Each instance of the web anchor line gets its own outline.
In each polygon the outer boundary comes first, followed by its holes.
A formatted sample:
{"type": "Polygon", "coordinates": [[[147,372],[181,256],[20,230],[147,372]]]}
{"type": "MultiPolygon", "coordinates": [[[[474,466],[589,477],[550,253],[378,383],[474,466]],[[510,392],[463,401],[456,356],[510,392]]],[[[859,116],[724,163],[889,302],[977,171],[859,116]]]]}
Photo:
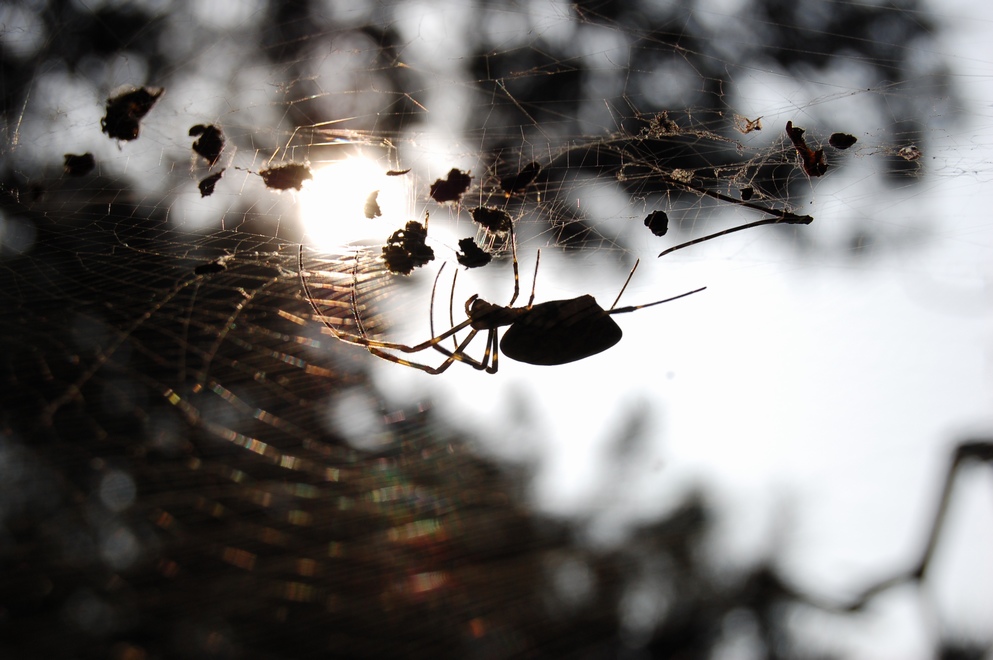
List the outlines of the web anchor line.
{"type": "Polygon", "coordinates": [[[716,238],[740,231],[764,225],[779,224],[809,225],[815,219],[809,215],[801,216],[788,211],[770,208],[751,202],[735,198],[688,182],[682,181],[664,173],[660,173],[661,178],[667,182],[721,201],[756,210],[774,217],[752,222],[688,241],[662,251],[658,256],[660,258],[672,252],[716,238]]]}

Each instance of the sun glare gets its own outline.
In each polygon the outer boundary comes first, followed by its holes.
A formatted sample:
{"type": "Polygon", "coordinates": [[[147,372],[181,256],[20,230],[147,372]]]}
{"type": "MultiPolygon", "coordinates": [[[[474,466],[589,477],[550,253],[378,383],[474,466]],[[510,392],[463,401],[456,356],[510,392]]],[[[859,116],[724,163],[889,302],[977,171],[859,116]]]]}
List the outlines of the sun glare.
{"type": "Polygon", "coordinates": [[[300,194],[301,215],[307,237],[313,246],[324,249],[332,249],[353,242],[371,239],[384,240],[394,230],[413,217],[412,187],[409,174],[388,177],[382,164],[363,156],[353,156],[313,170],[313,180],[306,183],[300,194]],[[382,214],[369,218],[376,209],[382,214]]]}

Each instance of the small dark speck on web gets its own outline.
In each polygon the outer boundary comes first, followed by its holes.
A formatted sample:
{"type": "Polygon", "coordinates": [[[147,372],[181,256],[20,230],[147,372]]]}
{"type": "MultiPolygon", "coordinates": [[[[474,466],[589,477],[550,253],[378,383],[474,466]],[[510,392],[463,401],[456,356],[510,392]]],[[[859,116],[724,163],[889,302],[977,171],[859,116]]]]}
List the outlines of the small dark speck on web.
{"type": "Polygon", "coordinates": [[[303,181],[313,178],[309,167],[302,164],[291,163],[289,164],[275,167],[260,171],[259,173],[268,188],[279,190],[284,190],[292,188],[298,190],[302,188],[303,181]]]}
{"type": "Polygon", "coordinates": [[[840,150],[848,149],[857,142],[857,138],[853,135],[842,133],[833,133],[829,138],[829,144],[833,147],[840,150]]]}
{"type": "Polygon", "coordinates": [[[217,163],[224,145],[224,140],[223,135],[220,129],[213,125],[205,125],[199,124],[189,128],[189,136],[200,136],[194,143],[192,147],[194,151],[205,159],[212,166],[217,163]]]}
{"type": "Polygon", "coordinates": [[[198,275],[216,274],[225,271],[227,267],[220,259],[209,263],[199,265],[194,269],[194,273],[198,275]]]}
{"type": "Polygon", "coordinates": [[[138,138],[140,120],[146,115],[164,92],[163,88],[147,88],[143,87],[119,95],[108,100],[106,106],[106,115],[101,120],[101,130],[113,139],[129,141],[138,138]]]}
{"type": "Polygon", "coordinates": [[[471,175],[453,167],[449,172],[445,180],[437,179],[430,187],[430,195],[436,202],[441,203],[452,201],[457,201],[462,194],[468,189],[471,182],[471,175]]]}
{"type": "Polygon", "coordinates": [[[644,223],[646,227],[648,227],[655,236],[664,236],[668,230],[668,219],[667,214],[663,211],[654,211],[645,218],[644,223]]]}
{"type": "Polygon", "coordinates": [[[461,251],[456,253],[457,262],[467,268],[475,268],[487,265],[492,259],[492,255],[487,252],[478,246],[472,238],[459,239],[459,247],[461,251]]]}
{"type": "Polygon", "coordinates": [[[198,185],[202,197],[210,196],[214,191],[216,184],[221,178],[224,172],[223,168],[222,170],[214,174],[208,176],[201,180],[198,185]]]}
{"type": "Polygon", "coordinates": [[[500,182],[501,188],[508,194],[513,194],[525,190],[535,179],[541,171],[541,165],[536,162],[531,162],[523,167],[517,174],[507,176],[502,178],[500,182]]]}
{"type": "Polygon", "coordinates": [[[408,221],[404,229],[398,230],[391,235],[382,251],[387,268],[393,273],[407,275],[411,273],[414,268],[424,265],[434,259],[434,253],[431,247],[426,245],[427,227],[416,221],[408,221]]]}
{"type": "Polygon", "coordinates": [[[412,170],[410,168],[402,170],[389,170],[386,172],[386,176],[401,176],[407,174],[412,170]]]}
{"type": "Polygon", "coordinates": [[[470,210],[471,215],[474,221],[479,224],[492,233],[505,233],[511,229],[512,221],[511,217],[506,211],[491,207],[477,207],[470,210]]]}
{"type": "Polygon", "coordinates": [[[84,176],[92,171],[95,167],[95,159],[92,153],[87,152],[81,155],[71,154],[64,154],[64,171],[66,175],[79,177],[84,176]]]}
{"type": "Polygon", "coordinates": [[[368,195],[364,207],[364,213],[366,218],[371,219],[381,216],[382,212],[377,200],[379,192],[377,189],[368,195]]]}

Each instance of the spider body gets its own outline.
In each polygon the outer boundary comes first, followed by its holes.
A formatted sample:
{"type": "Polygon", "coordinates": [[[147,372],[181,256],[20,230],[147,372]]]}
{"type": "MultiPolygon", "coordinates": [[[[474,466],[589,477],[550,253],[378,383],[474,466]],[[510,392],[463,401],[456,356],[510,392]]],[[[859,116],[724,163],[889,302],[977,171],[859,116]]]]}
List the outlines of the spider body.
{"type": "MultiPolygon", "coordinates": [[[[317,315],[337,339],[364,347],[372,354],[392,362],[434,374],[441,373],[457,361],[490,373],[497,373],[500,351],[513,360],[536,365],[558,365],[580,360],[605,351],[619,342],[623,333],[611,315],[625,313],[660,304],[699,292],[704,288],[646,304],[617,308],[616,304],[638,266],[636,262],[612,307],[606,311],[589,293],[571,299],[557,300],[534,304],[534,282],[527,306],[513,307],[520,291],[516,253],[514,249],[514,293],[508,305],[493,304],[474,295],[465,302],[465,320],[435,336],[433,324],[434,295],[442,270],[438,273],[432,293],[430,317],[432,338],[414,345],[385,341],[345,332],[327,322],[310,293],[304,273],[301,247],[299,268],[304,289],[317,315]],[[433,348],[447,357],[438,367],[404,359],[395,353],[411,354],[433,348]],[[486,332],[485,351],[480,360],[467,356],[466,349],[480,332],[486,332]],[[440,344],[450,337],[456,337],[454,351],[440,344]],[[469,333],[461,340],[456,335],[467,328],[469,333]],[[507,328],[501,341],[498,332],[503,327],[507,328]]],[[[538,261],[535,262],[535,283],[537,278],[538,261]]]]}
{"type": "Polygon", "coordinates": [[[524,308],[504,334],[500,342],[500,348],[504,355],[518,361],[536,365],[559,365],[583,359],[607,350],[619,342],[623,334],[621,328],[597,302],[593,296],[587,294],[572,299],[550,301],[524,308]]]}

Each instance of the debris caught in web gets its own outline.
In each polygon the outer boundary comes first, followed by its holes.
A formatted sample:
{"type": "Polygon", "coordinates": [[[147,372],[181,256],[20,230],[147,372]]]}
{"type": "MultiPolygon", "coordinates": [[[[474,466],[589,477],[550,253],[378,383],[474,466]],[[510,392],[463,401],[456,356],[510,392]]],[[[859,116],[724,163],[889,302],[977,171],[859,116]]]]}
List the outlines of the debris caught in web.
{"type": "Polygon", "coordinates": [[[740,188],[739,192],[741,200],[746,201],[750,200],[753,196],[755,190],[750,186],[740,188]]]}
{"type": "Polygon", "coordinates": [[[84,176],[92,171],[95,167],[95,159],[92,153],[88,152],[80,155],[72,154],[64,154],[64,173],[69,176],[79,177],[84,176]]]}
{"type": "Polygon", "coordinates": [[[541,165],[536,162],[531,162],[523,167],[517,174],[507,176],[502,178],[500,182],[501,188],[508,194],[513,194],[525,190],[535,179],[541,171],[541,165]]]}
{"type": "Polygon", "coordinates": [[[793,126],[792,121],[788,121],[786,127],[787,134],[801,159],[802,166],[806,174],[811,177],[821,176],[825,174],[828,166],[825,157],[823,149],[814,150],[808,147],[803,136],[805,132],[803,128],[793,126]]]}
{"type": "Polygon", "coordinates": [[[402,170],[389,170],[386,172],[386,176],[401,176],[407,174],[412,170],[410,168],[402,170]]]}
{"type": "Polygon", "coordinates": [[[842,133],[833,133],[829,138],[829,144],[833,147],[840,150],[848,149],[857,142],[857,138],[853,135],[842,133]]]}
{"type": "Polygon", "coordinates": [[[387,268],[393,273],[407,275],[411,273],[414,268],[422,266],[434,259],[434,253],[431,247],[426,245],[427,230],[426,226],[414,220],[407,222],[404,229],[398,230],[391,235],[382,251],[387,268]]]}
{"type": "Polygon", "coordinates": [[[916,145],[910,145],[902,148],[897,152],[898,155],[908,161],[915,161],[921,158],[923,154],[916,145]]]}
{"type": "Polygon", "coordinates": [[[365,218],[371,219],[382,216],[382,212],[377,200],[379,192],[378,189],[369,194],[365,202],[364,209],[365,218]]]}
{"type": "Polygon", "coordinates": [[[199,136],[192,146],[193,150],[205,159],[212,166],[216,163],[219,158],[224,145],[224,140],[223,135],[220,129],[213,125],[205,125],[199,124],[189,128],[189,137],[199,136]]]}
{"type": "Polygon", "coordinates": [[[492,233],[501,234],[510,230],[512,225],[512,220],[510,214],[503,210],[491,207],[477,207],[470,210],[470,213],[474,221],[479,224],[492,233]]]}
{"type": "Polygon", "coordinates": [[[439,179],[434,182],[430,187],[430,196],[437,202],[442,203],[450,201],[457,201],[462,194],[467,190],[471,182],[471,175],[453,167],[449,172],[445,180],[439,179]]]}
{"type": "Polygon", "coordinates": [[[734,117],[734,124],[738,131],[744,134],[762,130],[761,117],[751,120],[741,115],[736,114],[734,117]]]}
{"type": "Polygon", "coordinates": [[[667,214],[663,211],[659,210],[653,212],[646,217],[644,221],[645,226],[649,228],[652,233],[656,236],[664,236],[668,230],[668,219],[667,214]]]}
{"type": "Polygon", "coordinates": [[[216,184],[221,178],[224,172],[223,169],[216,173],[206,177],[199,182],[198,186],[202,197],[210,196],[214,191],[216,184]]]}
{"type": "Polygon", "coordinates": [[[487,265],[492,259],[492,255],[487,252],[478,246],[471,237],[458,240],[460,252],[455,253],[458,263],[468,268],[475,268],[487,265]]]}
{"type": "Polygon", "coordinates": [[[225,264],[226,259],[222,258],[208,263],[202,264],[194,268],[194,273],[198,275],[206,275],[219,273],[225,271],[227,267],[225,264]]]}
{"type": "Polygon", "coordinates": [[[310,168],[306,165],[294,163],[274,167],[259,172],[259,173],[267,187],[276,190],[286,190],[292,188],[298,190],[302,189],[303,180],[308,180],[313,178],[310,168]]]}
{"type": "Polygon", "coordinates": [[[164,88],[148,88],[142,87],[119,95],[108,100],[106,106],[106,115],[101,120],[101,130],[113,139],[128,141],[137,139],[139,135],[139,122],[150,110],[163,93],[164,88]]]}

